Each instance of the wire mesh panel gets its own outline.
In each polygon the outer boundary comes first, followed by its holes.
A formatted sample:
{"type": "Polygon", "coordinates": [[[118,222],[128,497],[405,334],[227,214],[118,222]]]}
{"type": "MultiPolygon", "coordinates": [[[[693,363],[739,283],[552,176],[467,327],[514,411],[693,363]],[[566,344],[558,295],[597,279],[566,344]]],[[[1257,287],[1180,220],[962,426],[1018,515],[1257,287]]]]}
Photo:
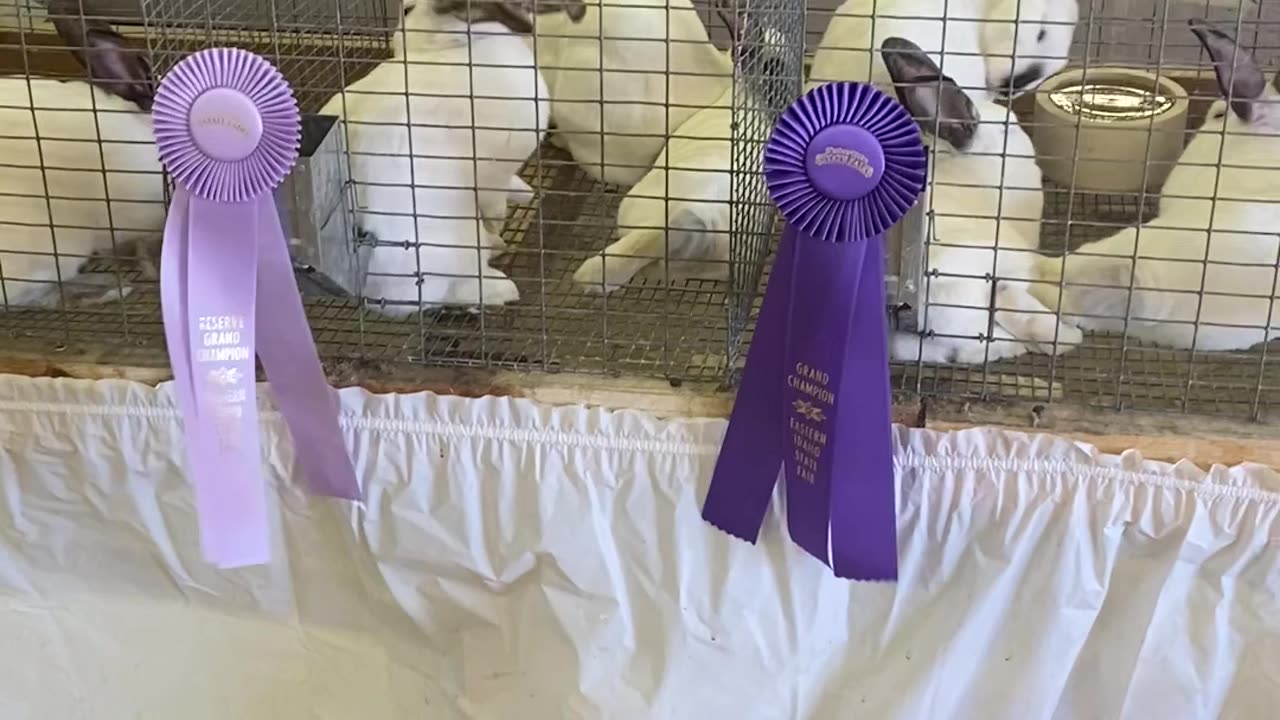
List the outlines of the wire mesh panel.
{"type": "MultiPolygon", "coordinates": [[[[538,3],[447,0],[79,0],[60,6],[109,20],[159,74],[193,49],[241,45],[272,58],[298,91],[306,116],[303,160],[277,196],[319,347],[328,359],[657,376],[733,384],[780,227],[760,174],[760,149],[779,112],[802,91],[807,53],[816,74],[836,11],[863,16],[844,44],[863,60],[835,64],[839,71],[884,84],[918,115],[936,150],[930,187],[912,220],[897,228],[889,268],[898,388],[912,393],[989,400],[1008,398],[1264,419],[1280,397],[1278,372],[1265,343],[1204,345],[1201,312],[1173,299],[1176,294],[1221,315],[1225,306],[1263,340],[1276,272],[1274,232],[1257,226],[1275,213],[1267,188],[1278,157],[1265,142],[1280,115],[1267,107],[1280,57],[1280,6],[1246,0],[540,0],[538,3]],[[1064,285],[1091,282],[1092,293],[1038,291],[1063,273],[1060,257],[1083,267],[1090,246],[1143,223],[1136,235],[1181,233],[1182,242],[1141,245],[1144,251],[1175,246],[1200,270],[1175,275],[1133,253],[1096,271],[1068,269],[1064,285]],[[1221,92],[1209,58],[1185,21],[1210,17],[1254,59],[1269,88],[1236,104],[1212,106],[1221,92]],[[1222,158],[1182,151],[1226,128],[1250,134],[1249,168],[1232,170],[1232,140],[1215,146],[1222,158]],[[1117,285],[1126,311],[1109,323],[1089,322],[1089,303],[1112,297],[1096,285],[1117,285]],[[1202,163],[1206,172],[1189,193],[1201,210],[1183,208],[1165,185],[1202,163]],[[921,47],[926,60],[881,58],[885,34],[901,34],[921,47]],[[1149,328],[1162,311],[1191,328],[1192,338],[1163,338],[1149,328]],[[1150,122],[1112,122],[1128,104],[1174,109],[1150,122]],[[914,10],[906,23],[893,24],[895,6],[914,10]],[[1252,201],[1244,227],[1233,226],[1243,202],[1252,201]],[[936,90],[943,73],[957,90],[936,90]]],[[[59,138],[47,95],[23,89],[2,124],[11,129],[1,204],[30,216],[1,217],[7,227],[28,228],[0,247],[0,277],[9,296],[0,322],[12,345],[37,352],[79,352],[136,364],[165,362],[153,263],[164,185],[154,159],[122,146],[147,144],[103,119],[142,107],[95,107],[119,102],[71,82],[86,117],[78,138],[59,138]],[[39,301],[16,296],[30,258],[44,258],[39,301]],[[71,213],[69,198],[97,198],[90,211],[71,213]],[[87,185],[67,191],[68,167],[87,185]],[[153,175],[145,188],[124,178],[153,175]]],[[[17,89],[41,86],[40,77],[86,77],[38,5],[17,0],[2,59],[17,89]]]]}
{"type": "MultiPolygon", "coordinates": [[[[727,378],[770,245],[773,219],[758,180],[758,162],[735,157],[734,133],[759,145],[774,116],[799,89],[802,43],[774,48],[793,80],[785,94],[737,93],[725,5],[677,0],[613,0],[586,3],[527,3],[358,0],[299,2],[234,0],[107,2],[85,0],[60,7],[71,14],[110,19],[160,75],[189,52],[207,46],[242,46],[269,57],[293,84],[305,112],[302,162],[279,194],[282,216],[294,239],[295,262],[321,352],[330,358],[645,375],[722,382],[727,378]],[[623,279],[594,282],[586,265],[622,263],[629,254],[649,256],[623,279]],[[510,136],[544,139],[511,159],[494,153],[510,136]],[[640,252],[600,252],[632,238],[631,223],[650,235],[640,252]],[[731,211],[731,194],[753,208],[746,216],[731,211]],[[506,184],[491,171],[497,166],[519,170],[506,184]]],[[[38,307],[11,304],[2,318],[12,334],[31,343],[110,353],[120,362],[164,362],[155,278],[112,250],[96,254],[77,275],[118,285],[116,296],[94,305],[73,301],[38,307]]],[[[796,38],[804,15],[793,6],[788,26],[796,38]]],[[[34,31],[57,44],[37,10],[34,31]]],[[[745,74],[767,74],[757,62],[745,74]]],[[[84,76],[74,65],[61,73],[84,76]]]]}
{"type": "MultiPolygon", "coordinates": [[[[803,6],[783,0],[739,0],[730,7],[736,32],[737,87],[734,95],[732,176],[734,263],[732,278],[733,292],[729,309],[731,340],[739,340],[747,328],[762,282],[763,260],[769,256],[779,229],[776,210],[765,189],[761,167],[763,147],[781,112],[800,95],[803,76],[803,56],[793,50],[803,46],[805,18],[803,6]]],[[[739,347],[730,346],[728,359],[731,365],[739,359],[739,347]]]]}
{"type": "Polygon", "coordinates": [[[1261,137],[1271,135],[1272,83],[1280,6],[1243,0],[1082,0],[1075,18],[1072,3],[1004,2],[810,2],[809,44],[815,76],[828,71],[823,48],[841,39],[861,77],[822,79],[913,80],[911,66],[894,73],[868,60],[886,35],[900,34],[928,49],[978,110],[973,113],[943,96],[934,107],[913,107],[937,153],[926,207],[928,300],[918,310],[920,333],[894,337],[899,387],[913,393],[951,397],[1073,402],[1112,409],[1170,410],[1264,420],[1280,395],[1280,374],[1267,359],[1267,325],[1277,259],[1273,242],[1261,228],[1280,215],[1268,191],[1277,162],[1261,137]],[[1205,114],[1221,93],[1202,44],[1187,26],[1190,18],[1208,18],[1255,58],[1266,79],[1244,89],[1258,92],[1244,140],[1214,144],[1257,148],[1247,170],[1232,169],[1229,159],[1199,157],[1195,137],[1222,131],[1224,115],[1205,114]],[[977,229],[974,221],[1003,219],[1030,184],[1036,187],[1038,225],[1013,234],[977,229]],[[1100,302],[1121,318],[1104,321],[1071,315],[1065,324],[999,311],[1035,307],[1047,317],[1062,301],[1064,309],[1097,310],[1100,302]],[[1125,232],[1150,238],[1137,244],[1148,259],[1083,260],[1092,249],[1115,247],[1125,232]],[[1082,285],[1061,297],[1035,289],[1057,280],[1062,271],[1039,255],[1073,254],[1065,283],[1082,285]],[[948,136],[945,123],[972,115],[1002,131],[948,136]],[[1172,271],[1154,259],[1170,256],[1199,270],[1172,271]],[[1239,192],[1252,199],[1253,221],[1236,220],[1243,206],[1239,192]],[[1164,178],[1192,194],[1197,200],[1177,201],[1164,178]],[[1033,183],[1012,183],[1010,171],[1024,165],[1033,183]],[[1009,104],[1005,79],[1010,86],[1031,81],[1009,104]],[[1189,340],[1216,315],[1219,329],[1189,340]],[[861,20],[832,20],[836,8],[861,20]],[[1056,36],[1055,21],[1075,31],[1056,36]],[[1181,324],[1186,330],[1162,332],[1156,328],[1181,324]],[[972,172],[955,172],[959,156],[972,172]],[[1001,140],[983,147],[983,135],[1001,140]],[[1035,168],[1020,159],[1035,156],[1035,168]]]}

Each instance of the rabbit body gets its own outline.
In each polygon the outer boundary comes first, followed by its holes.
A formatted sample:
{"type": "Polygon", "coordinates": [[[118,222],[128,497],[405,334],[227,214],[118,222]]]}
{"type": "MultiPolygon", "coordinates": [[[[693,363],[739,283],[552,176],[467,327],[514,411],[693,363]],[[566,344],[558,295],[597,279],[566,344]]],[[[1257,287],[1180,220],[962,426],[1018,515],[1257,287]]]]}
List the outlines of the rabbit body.
{"type": "MultiPolygon", "coordinates": [[[[1187,148],[1163,188],[1160,215],[1139,228],[1127,228],[1104,239],[1083,245],[1064,259],[1044,258],[1039,264],[1046,279],[1066,282],[1060,305],[1065,318],[1087,330],[1119,333],[1127,328],[1129,336],[1172,348],[1218,351],[1248,348],[1280,334],[1280,302],[1276,277],[1280,254],[1280,186],[1275,179],[1280,167],[1280,128],[1250,127],[1232,113],[1216,120],[1211,116],[1187,148]]],[[[1037,291],[1051,307],[1058,304],[1058,286],[1042,284],[1037,291]]],[[[1280,103],[1280,94],[1272,91],[1266,101],[1280,103]]],[[[1225,109],[1226,101],[1219,101],[1216,111],[1225,109]]]]}
{"type": "Polygon", "coordinates": [[[1029,291],[1029,281],[1035,279],[1039,222],[1043,209],[1042,177],[1029,136],[1015,123],[998,122],[1009,111],[987,100],[976,102],[949,80],[936,80],[937,65],[924,54],[900,38],[886,39],[885,58],[898,53],[889,65],[900,83],[916,84],[898,89],[899,97],[921,126],[932,153],[925,206],[932,211],[927,267],[936,275],[925,278],[926,304],[922,318],[926,336],[896,330],[891,337],[890,356],[897,361],[974,364],[1017,356],[1030,350],[1056,352],[1080,341],[1080,330],[1059,322],[1029,291]],[[931,135],[936,125],[940,136],[931,135]]]}
{"type": "Polygon", "coordinates": [[[1275,182],[1280,163],[1280,101],[1280,89],[1267,86],[1251,56],[1224,34],[1202,23],[1203,40],[1211,56],[1228,65],[1234,52],[1240,65],[1236,78],[1252,77],[1251,83],[1241,82],[1230,95],[1238,100],[1229,110],[1226,101],[1218,101],[1164,184],[1159,216],[1140,227],[1128,228],[1077,249],[1063,258],[1043,258],[1037,263],[1040,276],[1052,282],[1066,281],[1060,299],[1058,285],[1038,284],[1036,294],[1050,307],[1060,307],[1063,316],[1086,330],[1117,332],[1127,330],[1129,336],[1171,348],[1216,351],[1245,349],[1280,335],[1280,288],[1276,283],[1280,257],[1280,186],[1275,182]]]}
{"type": "Polygon", "coordinates": [[[563,144],[586,173],[598,181],[628,187],[640,181],[654,164],[671,131],[681,126],[697,111],[714,103],[731,84],[732,61],[710,42],[705,26],[689,0],[601,0],[589,3],[585,17],[577,24],[560,15],[539,16],[532,42],[540,69],[550,89],[556,141],[563,144]]]}
{"type": "MultiPolygon", "coordinates": [[[[1029,280],[1035,279],[1039,224],[1024,219],[1042,210],[1041,176],[1029,139],[1021,130],[1009,134],[1007,156],[1000,156],[1005,143],[1000,124],[986,124],[968,151],[960,154],[935,145],[930,184],[924,202],[934,212],[927,267],[942,274],[925,280],[927,308],[922,316],[925,330],[936,334],[922,339],[917,333],[894,331],[890,347],[893,360],[938,363],[978,364],[1018,356],[1031,349],[1048,350],[1056,340],[1062,348],[1081,341],[1078,329],[1057,323],[1044,307],[1029,294],[1029,280]],[[1006,188],[981,185],[981,178],[998,177],[1004,169],[1006,188]],[[992,323],[991,300],[993,271],[999,280],[995,302],[998,309],[992,323]],[[995,341],[987,344],[977,336],[994,336],[995,341]],[[1016,190],[1007,188],[1037,188],[1033,190],[1016,190]]],[[[983,107],[984,112],[1005,112],[991,102],[983,107]]]]}
{"type": "Polygon", "coordinates": [[[1066,65],[1078,12],[1077,0],[865,0],[847,0],[836,10],[813,58],[808,86],[834,81],[870,82],[884,88],[892,83],[878,51],[884,39],[893,36],[907,38],[923,49],[958,85],[979,100],[982,94],[1007,94],[1011,85],[1015,94],[1028,90],[1066,65]]]}
{"type": "Polygon", "coordinates": [[[3,302],[12,305],[33,304],[80,271],[90,255],[137,243],[162,231],[164,220],[164,181],[155,146],[150,115],[133,103],[84,82],[21,77],[0,79],[0,122],[6,137],[0,139],[0,157],[5,158],[0,177],[0,275],[3,279],[3,302]]]}
{"type": "Polygon", "coordinates": [[[503,216],[511,191],[525,199],[533,193],[516,175],[545,135],[549,114],[546,85],[533,65],[533,56],[523,39],[498,23],[486,22],[470,26],[453,16],[433,14],[426,6],[410,10],[394,61],[383,64],[333,98],[321,112],[343,116],[346,124],[359,227],[379,240],[371,254],[364,296],[386,300],[383,312],[403,315],[439,305],[500,305],[518,300],[518,288],[507,276],[487,263],[502,241],[487,225],[503,216]]]}
{"type": "Polygon", "coordinates": [[[599,254],[586,260],[574,274],[574,279],[590,292],[609,292],[622,285],[651,263],[660,268],[667,257],[665,272],[668,277],[722,280],[728,276],[732,142],[731,130],[733,90],[726,90],[714,104],[697,112],[675,131],[650,171],[630,189],[620,205],[617,220],[620,238],[599,254]]]}

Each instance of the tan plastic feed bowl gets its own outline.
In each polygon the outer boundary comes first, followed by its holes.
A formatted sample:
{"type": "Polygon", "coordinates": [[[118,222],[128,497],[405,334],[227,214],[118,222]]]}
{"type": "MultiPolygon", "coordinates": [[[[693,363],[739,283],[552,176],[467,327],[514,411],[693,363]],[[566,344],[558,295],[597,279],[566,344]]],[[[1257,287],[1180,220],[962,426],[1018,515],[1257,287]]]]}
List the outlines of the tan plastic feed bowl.
{"type": "Polygon", "coordinates": [[[1187,93],[1177,82],[1139,70],[1106,66],[1089,68],[1069,70],[1047,79],[1036,91],[1032,138],[1045,175],[1063,187],[1073,187],[1077,189],[1098,192],[1138,192],[1145,189],[1158,190],[1183,151],[1188,107],[1187,93]]]}

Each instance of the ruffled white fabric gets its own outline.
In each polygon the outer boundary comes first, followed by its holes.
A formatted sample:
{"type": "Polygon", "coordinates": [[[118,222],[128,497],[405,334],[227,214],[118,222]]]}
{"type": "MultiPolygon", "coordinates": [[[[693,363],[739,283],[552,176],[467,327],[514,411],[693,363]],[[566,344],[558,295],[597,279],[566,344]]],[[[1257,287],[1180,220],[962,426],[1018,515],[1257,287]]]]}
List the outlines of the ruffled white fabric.
{"type": "Polygon", "coordinates": [[[550,407],[512,399],[342,393],[345,431],[368,497],[365,508],[306,497],[293,480],[292,449],[278,415],[266,413],[263,432],[279,558],[270,566],[220,573],[199,559],[192,495],[183,478],[180,424],[167,386],[0,377],[0,717],[9,720],[387,718],[687,718],[1062,719],[1271,718],[1280,699],[1280,477],[1261,467],[1199,469],[1106,455],[1061,439],[977,430],[951,434],[898,429],[901,582],[880,585],[843,582],[787,541],[776,504],[757,547],[733,540],[701,521],[700,510],[725,422],[716,420],[659,421],[637,413],[550,407]]]}

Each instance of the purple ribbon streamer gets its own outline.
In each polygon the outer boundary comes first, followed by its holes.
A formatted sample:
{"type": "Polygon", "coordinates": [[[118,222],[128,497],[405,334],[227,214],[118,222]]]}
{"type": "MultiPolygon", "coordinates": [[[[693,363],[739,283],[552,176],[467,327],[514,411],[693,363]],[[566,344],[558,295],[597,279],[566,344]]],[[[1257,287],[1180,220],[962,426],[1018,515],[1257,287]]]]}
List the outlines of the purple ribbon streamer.
{"type": "Polygon", "coordinates": [[[888,324],[884,277],[885,257],[883,237],[875,236],[861,243],[864,254],[847,347],[845,375],[856,379],[840,393],[841,402],[856,402],[857,410],[840,415],[840,435],[858,438],[856,443],[834,445],[831,467],[856,469],[857,476],[832,485],[832,566],[837,576],[844,578],[896,580],[898,564],[895,469],[893,451],[892,394],[888,362],[888,324]]]}
{"type": "Polygon", "coordinates": [[[824,243],[805,237],[788,226],[781,239],[736,400],[704,506],[703,517],[718,528],[753,543],[757,539],[780,468],[785,478],[787,526],[793,540],[843,578],[895,580],[897,563],[895,489],[891,435],[891,401],[887,357],[887,320],[884,315],[883,242],[878,238],[855,244],[824,243]]]}
{"type": "Polygon", "coordinates": [[[782,415],[783,386],[777,380],[784,375],[784,347],[788,315],[787,303],[791,295],[794,239],[785,232],[777,248],[774,269],[768,281],[757,320],[756,328],[726,432],[703,508],[703,519],[724,531],[752,543],[756,542],[781,468],[786,439],[777,427],[776,419],[782,415]]]}
{"type": "Polygon", "coordinates": [[[214,202],[195,196],[178,186],[167,218],[161,264],[162,310],[180,408],[185,419],[188,465],[196,490],[202,551],[207,560],[223,569],[269,562],[271,545],[261,461],[255,377],[255,350],[260,357],[278,405],[293,436],[298,458],[313,494],[357,500],[360,491],[337,419],[336,393],[326,384],[296,285],[283,233],[270,194],[244,202],[214,202]]]}

